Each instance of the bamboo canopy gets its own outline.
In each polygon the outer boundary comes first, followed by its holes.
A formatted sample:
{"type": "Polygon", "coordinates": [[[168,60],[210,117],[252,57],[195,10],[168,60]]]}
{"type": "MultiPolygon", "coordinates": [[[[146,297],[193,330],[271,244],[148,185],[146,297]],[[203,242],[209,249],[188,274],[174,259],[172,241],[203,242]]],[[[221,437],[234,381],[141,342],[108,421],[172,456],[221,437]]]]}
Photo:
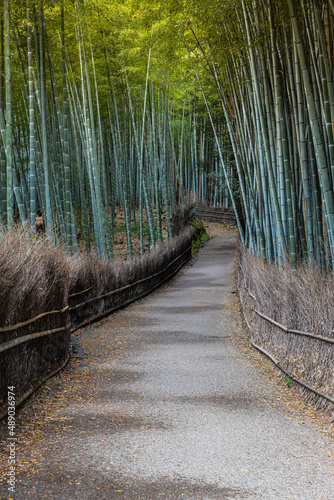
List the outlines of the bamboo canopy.
{"type": "Polygon", "coordinates": [[[63,242],[69,253],[78,253],[78,237],[82,235],[86,252],[94,249],[104,258],[112,259],[115,212],[121,205],[125,215],[128,256],[132,255],[132,225],[138,212],[142,252],[145,238],[152,249],[162,238],[162,216],[166,218],[168,237],[172,236],[171,216],[186,193],[194,192],[197,200],[216,205],[233,206],[243,246],[277,264],[289,258],[294,266],[301,258],[331,270],[334,262],[334,73],[334,0],[282,0],[177,1],[155,2],[115,2],[82,0],[54,2],[46,0],[27,0],[26,6],[15,0],[4,0],[1,15],[1,40],[0,113],[1,219],[10,229],[17,220],[35,234],[37,220],[42,220],[45,231],[55,243],[63,242]]]}

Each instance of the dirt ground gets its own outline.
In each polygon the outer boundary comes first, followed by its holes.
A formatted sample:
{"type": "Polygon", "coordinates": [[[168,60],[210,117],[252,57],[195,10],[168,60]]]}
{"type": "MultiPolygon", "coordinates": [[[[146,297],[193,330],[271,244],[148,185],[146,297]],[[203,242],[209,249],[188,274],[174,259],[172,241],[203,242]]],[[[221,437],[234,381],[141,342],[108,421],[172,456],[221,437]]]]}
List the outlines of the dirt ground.
{"type": "Polygon", "coordinates": [[[215,223],[211,222],[203,221],[205,227],[208,233],[211,237],[217,236],[221,236],[233,234],[234,232],[238,232],[235,226],[228,226],[224,224],[215,223]]]}
{"type": "MultiPolygon", "coordinates": [[[[113,252],[115,261],[121,261],[127,258],[127,243],[126,226],[124,210],[118,207],[116,213],[114,221],[114,232],[112,236],[113,244],[113,252]]],[[[132,244],[132,250],[133,256],[140,255],[140,233],[139,210],[137,207],[135,210],[135,215],[131,220],[132,232],[131,230],[132,244]]],[[[146,218],[145,209],[143,212],[144,236],[144,251],[148,251],[149,247],[148,228],[146,218]]],[[[168,237],[166,216],[164,210],[162,209],[161,217],[162,227],[162,234],[164,239],[168,237]]],[[[84,237],[82,233],[77,234],[79,252],[85,253],[84,237]]],[[[156,221],[156,210],[153,206],[153,216],[156,221]]],[[[94,243],[91,239],[91,248],[94,249],[94,243]]],[[[111,222],[111,214],[109,214],[110,220],[111,222]]]]}

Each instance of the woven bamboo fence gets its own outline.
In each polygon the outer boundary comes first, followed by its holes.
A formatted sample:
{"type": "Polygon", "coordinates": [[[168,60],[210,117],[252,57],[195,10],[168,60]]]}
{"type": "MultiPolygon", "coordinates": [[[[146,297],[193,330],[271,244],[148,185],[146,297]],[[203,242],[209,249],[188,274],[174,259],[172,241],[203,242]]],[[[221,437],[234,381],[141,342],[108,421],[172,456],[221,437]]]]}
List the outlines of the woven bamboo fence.
{"type": "Polygon", "coordinates": [[[279,271],[277,271],[276,282],[271,275],[271,282],[265,282],[266,265],[263,264],[263,274],[254,272],[256,266],[249,256],[242,253],[239,263],[238,281],[239,285],[239,295],[244,320],[250,332],[252,345],[270,359],[282,373],[288,385],[293,384],[299,387],[304,398],[334,418],[334,342],[333,319],[330,315],[330,303],[328,307],[329,311],[323,311],[323,317],[326,321],[313,321],[318,331],[310,331],[305,325],[310,324],[312,317],[316,315],[321,317],[321,312],[317,309],[316,296],[314,302],[310,301],[308,311],[303,312],[300,298],[303,290],[300,290],[300,295],[294,292],[294,287],[302,288],[296,276],[290,290],[286,282],[279,283],[279,271]],[[299,318],[302,324],[299,328],[287,324],[298,321],[298,308],[300,312],[299,318]]]}
{"type": "Polygon", "coordinates": [[[114,312],[145,296],[174,276],[178,271],[191,257],[191,250],[192,232],[190,231],[176,246],[170,246],[154,259],[147,258],[136,266],[129,263],[128,267],[131,272],[123,273],[125,277],[116,279],[114,283],[110,283],[110,289],[98,294],[99,286],[97,280],[81,290],[76,290],[68,295],[66,306],[59,310],[47,311],[35,317],[13,325],[6,325],[0,329],[0,419],[6,415],[6,399],[8,386],[15,386],[16,402],[17,407],[48,378],[62,369],[66,364],[70,355],[70,340],[71,332],[114,312]]]}

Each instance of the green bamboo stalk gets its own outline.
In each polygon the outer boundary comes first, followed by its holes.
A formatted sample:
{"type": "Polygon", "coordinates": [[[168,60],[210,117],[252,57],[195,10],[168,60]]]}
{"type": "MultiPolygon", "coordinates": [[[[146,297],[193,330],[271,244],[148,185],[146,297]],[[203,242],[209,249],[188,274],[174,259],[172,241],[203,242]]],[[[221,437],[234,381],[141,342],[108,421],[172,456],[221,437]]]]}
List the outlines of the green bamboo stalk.
{"type": "Polygon", "coordinates": [[[63,0],[61,2],[61,35],[62,57],[62,72],[63,94],[63,113],[62,111],[63,119],[62,127],[63,143],[63,152],[65,187],[65,207],[66,219],[65,217],[66,225],[66,247],[68,252],[72,253],[73,240],[72,239],[72,216],[71,193],[70,170],[69,145],[68,114],[67,92],[66,73],[65,41],[64,5],[63,0]]]}
{"type": "Polygon", "coordinates": [[[321,180],[322,195],[324,203],[325,219],[327,218],[329,244],[333,261],[334,263],[334,242],[333,238],[334,224],[334,208],[333,189],[327,166],[326,156],[321,139],[321,132],[315,103],[308,69],[306,59],[304,47],[301,38],[297,18],[292,0],[288,0],[288,4],[290,13],[292,26],[295,37],[295,42],[300,63],[303,82],[308,106],[310,121],[316,154],[319,176],[321,180]]]}
{"type": "Polygon", "coordinates": [[[48,141],[46,121],[46,104],[45,81],[44,45],[43,26],[43,0],[39,0],[39,10],[40,48],[40,56],[39,60],[40,66],[40,87],[39,91],[40,97],[41,126],[42,144],[43,165],[44,177],[45,207],[45,212],[43,215],[45,225],[45,229],[48,234],[50,234],[54,228],[52,222],[51,199],[50,187],[49,170],[48,141]]]}
{"type": "Polygon", "coordinates": [[[35,157],[35,121],[34,98],[34,92],[32,52],[31,35],[31,25],[30,4],[30,0],[27,0],[27,28],[28,68],[28,76],[29,108],[29,180],[30,214],[30,224],[33,232],[36,232],[36,180],[35,157]]]}
{"type": "Polygon", "coordinates": [[[1,40],[1,50],[0,73],[0,115],[2,118],[3,125],[1,127],[1,139],[0,156],[1,178],[1,218],[2,222],[6,225],[7,221],[7,183],[6,160],[6,156],[5,149],[6,145],[5,128],[5,83],[4,79],[5,75],[5,54],[4,31],[4,22],[1,18],[0,32],[1,40]]]}
{"type": "Polygon", "coordinates": [[[5,88],[6,110],[6,161],[7,183],[7,226],[9,230],[13,229],[14,221],[14,216],[13,183],[13,167],[12,146],[13,148],[12,139],[12,100],[11,77],[11,62],[10,39],[10,23],[9,0],[4,0],[5,30],[5,88]]]}

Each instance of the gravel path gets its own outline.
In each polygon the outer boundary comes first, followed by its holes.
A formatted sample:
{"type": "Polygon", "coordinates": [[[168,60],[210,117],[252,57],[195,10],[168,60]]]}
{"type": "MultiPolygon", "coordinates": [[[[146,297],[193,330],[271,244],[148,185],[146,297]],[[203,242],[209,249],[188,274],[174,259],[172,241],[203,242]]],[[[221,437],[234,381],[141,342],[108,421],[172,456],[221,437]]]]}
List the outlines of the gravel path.
{"type": "MultiPolygon", "coordinates": [[[[230,306],[232,269],[235,252],[236,236],[232,234],[210,240],[194,263],[168,286],[142,301],[93,327],[77,333],[78,350],[82,359],[65,371],[59,397],[32,440],[20,453],[20,468],[15,499],[179,499],[334,499],[334,448],[332,439],[318,431],[304,415],[282,403],[273,385],[260,374],[231,339],[235,323],[235,310],[230,306]]],[[[37,422],[38,411],[31,402],[37,422]]]]}

